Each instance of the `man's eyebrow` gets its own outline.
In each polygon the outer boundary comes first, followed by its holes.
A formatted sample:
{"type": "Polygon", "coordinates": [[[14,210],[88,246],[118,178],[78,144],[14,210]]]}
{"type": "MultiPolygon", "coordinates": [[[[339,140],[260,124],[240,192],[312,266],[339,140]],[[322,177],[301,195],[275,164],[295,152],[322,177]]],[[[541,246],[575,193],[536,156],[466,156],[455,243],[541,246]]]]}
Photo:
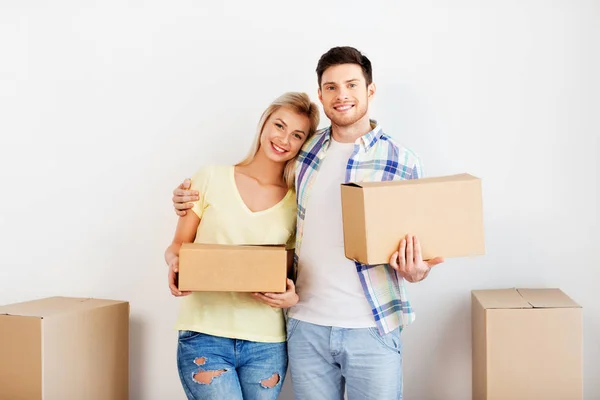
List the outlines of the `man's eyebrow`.
{"type": "MultiPolygon", "coordinates": [[[[343,83],[349,83],[359,81],[361,80],[358,78],[354,78],[352,79],[347,80],[343,83]]],[[[322,83],[322,85],[334,85],[337,83],[330,81],[322,83]]]]}

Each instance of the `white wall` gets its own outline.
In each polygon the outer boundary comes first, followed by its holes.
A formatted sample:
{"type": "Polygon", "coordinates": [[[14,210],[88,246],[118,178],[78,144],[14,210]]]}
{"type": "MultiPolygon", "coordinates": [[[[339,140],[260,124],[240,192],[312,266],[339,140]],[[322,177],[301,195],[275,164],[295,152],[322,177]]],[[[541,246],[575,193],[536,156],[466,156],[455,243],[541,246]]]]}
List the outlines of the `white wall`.
{"type": "MultiPolygon", "coordinates": [[[[488,255],[482,258],[449,260],[424,282],[409,288],[419,319],[405,334],[405,396],[407,400],[470,399],[470,289],[521,286],[560,287],[584,307],[585,399],[600,399],[600,303],[598,299],[600,269],[597,190],[600,119],[600,3],[594,1],[402,1],[209,2],[193,1],[12,1],[0,2],[0,174],[2,185],[0,216],[0,304],[54,295],[91,296],[123,299],[131,301],[131,399],[158,400],[184,398],[176,372],[174,322],[178,301],[169,295],[162,255],[177,222],[170,203],[171,189],[203,163],[232,163],[246,154],[260,112],[282,91],[301,90],[316,98],[315,66],[319,56],[333,45],[354,45],[373,60],[378,93],[372,113],[390,134],[421,155],[428,175],[468,171],[483,178],[488,255]]],[[[288,380],[282,399],[291,399],[288,380]]]]}

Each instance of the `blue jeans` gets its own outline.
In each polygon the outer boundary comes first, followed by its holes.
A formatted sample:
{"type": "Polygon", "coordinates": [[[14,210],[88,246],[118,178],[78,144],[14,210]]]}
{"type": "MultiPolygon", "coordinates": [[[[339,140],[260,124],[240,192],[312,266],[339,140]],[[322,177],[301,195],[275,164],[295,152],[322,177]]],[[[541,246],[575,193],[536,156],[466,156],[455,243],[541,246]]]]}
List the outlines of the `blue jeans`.
{"type": "Polygon", "coordinates": [[[287,369],[287,358],[286,343],[265,343],[219,337],[191,331],[179,331],[179,336],[177,354],[177,361],[180,378],[187,397],[191,400],[275,400],[280,393],[287,369]]]}
{"type": "Polygon", "coordinates": [[[402,400],[402,344],[399,329],[381,337],[376,328],[364,328],[352,329],[321,326],[290,318],[287,325],[288,349],[293,390],[296,400],[344,400],[344,389],[347,389],[348,400],[402,400]]]}

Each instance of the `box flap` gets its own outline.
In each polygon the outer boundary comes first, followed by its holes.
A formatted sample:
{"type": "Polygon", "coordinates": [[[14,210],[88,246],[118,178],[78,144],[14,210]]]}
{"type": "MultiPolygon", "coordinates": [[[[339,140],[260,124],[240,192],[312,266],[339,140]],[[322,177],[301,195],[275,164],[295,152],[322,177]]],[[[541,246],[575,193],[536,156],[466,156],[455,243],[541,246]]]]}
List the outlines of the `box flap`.
{"type": "Polygon", "coordinates": [[[346,186],[366,188],[388,187],[393,186],[413,185],[417,184],[438,183],[478,180],[479,178],[464,172],[463,174],[459,174],[437,177],[432,177],[416,179],[393,181],[364,182],[354,182],[342,184],[342,186],[346,186]]]}
{"type": "Polygon", "coordinates": [[[354,187],[361,188],[363,183],[367,183],[365,182],[359,183],[353,182],[349,182],[347,183],[342,183],[341,186],[352,187],[354,187]]]}
{"type": "Polygon", "coordinates": [[[512,309],[533,308],[531,304],[524,299],[515,288],[511,289],[503,289],[481,290],[476,290],[472,291],[473,295],[477,298],[482,307],[486,309],[512,309]]]}
{"type": "Polygon", "coordinates": [[[580,308],[581,306],[574,301],[558,288],[542,288],[540,289],[516,289],[522,297],[524,299],[535,308],[580,308]]]}
{"type": "Polygon", "coordinates": [[[284,244],[279,244],[243,245],[231,245],[217,244],[195,243],[183,243],[181,247],[186,249],[209,250],[244,250],[253,251],[259,249],[262,251],[280,251],[286,247],[284,244]]]}
{"type": "Polygon", "coordinates": [[[46,318],[57,315],[108,306],[124,302],[114,300],[110,300],[87,298],[57,297],[50,297],[31,301],[6,305],[0,307],[0,315],[26,316],[33,317],[46,318]]]}
{"type": "Polygon", "coordinates": [[[505,309],[528,308],[580,308],[580,306],[563,292],[559,289],[554,288],[522,289],[513,288],[509,289],[475,290],[471,292],[477,298],[482,307],[488,309],[505,309]]]}
{"type": "Polygon", "coordinates": [[[354,261],[368,259],[366,221],[364,192],[357,184],[352,183],[341,186],[341,191],[342,221],[343,226],[344,252],[346,258],[354,261]]]}

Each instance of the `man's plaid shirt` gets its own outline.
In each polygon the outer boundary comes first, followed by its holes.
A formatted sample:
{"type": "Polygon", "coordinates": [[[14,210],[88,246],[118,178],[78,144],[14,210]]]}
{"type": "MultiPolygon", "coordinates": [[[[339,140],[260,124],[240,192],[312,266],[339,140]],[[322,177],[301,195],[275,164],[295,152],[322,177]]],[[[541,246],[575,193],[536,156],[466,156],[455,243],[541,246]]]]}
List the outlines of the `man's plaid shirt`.
{"type": "MultiPolygon", "coordinates": [[[[420,178],[422,174],[419,159],[413,152],[396,144],[390,136],[386,135],[375,121],[371,121],[373,130],[358,139],[354,145],[354,150],[347,164],[345,182],[364,182],[415,179],[420,178]]],[[[380,334],[385,334],[399,327],[404,327],[414,321],[415,315],[408,300],[404,279],[387,264],[375,265],[366,265],[355,262],[357,271],[366,297],[370,304],[380,334]]],[[[296,191],[298,210],[295,255],[295,266],[297,267],[303,236],[303,228],[306,212],[305,206],[310,195],[312,185],[318,173],[321,160],[326,157],[331,135],[331,127],[318,132],[303,146],[296,163],[296,191]]]]}

